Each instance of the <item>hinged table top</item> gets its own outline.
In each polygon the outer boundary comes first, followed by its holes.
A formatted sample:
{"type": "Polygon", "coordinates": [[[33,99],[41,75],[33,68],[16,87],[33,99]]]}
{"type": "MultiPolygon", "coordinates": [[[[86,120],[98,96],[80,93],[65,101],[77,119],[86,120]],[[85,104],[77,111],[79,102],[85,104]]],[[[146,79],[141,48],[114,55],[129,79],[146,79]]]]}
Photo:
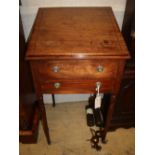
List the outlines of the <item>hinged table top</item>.
{"type": "Polygon", "coordinates": [[[79,58],[114,58],[125,59],[129,58],[129,54],[120,31],[117,24],[111,8],[109,7],[104,7],[88,8],[82,7],[84,8],[40,8],[36,17],[33,28],[28,41],[28,46],[26,55],[26,59],[46,59],[58,57],[67,58],[72,58],[70,57],[79,58]]]}

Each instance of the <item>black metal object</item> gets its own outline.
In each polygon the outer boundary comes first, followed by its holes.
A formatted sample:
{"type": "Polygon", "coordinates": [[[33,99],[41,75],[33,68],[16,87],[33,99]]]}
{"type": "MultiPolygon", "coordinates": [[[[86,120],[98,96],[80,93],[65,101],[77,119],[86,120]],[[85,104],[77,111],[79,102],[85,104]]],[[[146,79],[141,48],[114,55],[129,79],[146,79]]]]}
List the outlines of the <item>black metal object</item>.
{"type": "Polygon", "coordinates": [[[91,142],[91,147],[97,150],[98,151],[100,151],[102,148],[99,144],[100,139],[102,142],[102,135],[101,137],[102,129],[101,127],[99,131],[98,129],[97,131],[91,128],[90,129],[92,136],[90,140],[89,138],[90,144],[91,142]]]}

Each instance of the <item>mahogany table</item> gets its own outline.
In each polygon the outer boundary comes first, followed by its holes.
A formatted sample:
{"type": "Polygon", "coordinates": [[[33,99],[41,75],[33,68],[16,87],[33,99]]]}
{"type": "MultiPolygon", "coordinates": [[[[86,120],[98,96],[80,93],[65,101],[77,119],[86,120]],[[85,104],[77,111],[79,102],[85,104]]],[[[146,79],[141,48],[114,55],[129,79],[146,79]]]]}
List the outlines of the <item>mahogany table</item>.
{"type": "Polygon", "coordinates": [[[102,141],[104,142],[109,125],[111,120],[116,98],[119,89],[125,63],[126,60],[130,58],[129,54],[122,36],[119,29],[113,13],[111,7],[88,7],[78,8],[39,8],[28,42],[26,57],[30,64],[36,93],[39,103],[42,121],[44,131],[48,143],[51,143],[45,109],[43,102],[43,93],[60,94],[83,93],[96,93],[96,83],[101,85],[100,92],[111,93],[111,98],[105,123],[102,133],[102,141]]]}

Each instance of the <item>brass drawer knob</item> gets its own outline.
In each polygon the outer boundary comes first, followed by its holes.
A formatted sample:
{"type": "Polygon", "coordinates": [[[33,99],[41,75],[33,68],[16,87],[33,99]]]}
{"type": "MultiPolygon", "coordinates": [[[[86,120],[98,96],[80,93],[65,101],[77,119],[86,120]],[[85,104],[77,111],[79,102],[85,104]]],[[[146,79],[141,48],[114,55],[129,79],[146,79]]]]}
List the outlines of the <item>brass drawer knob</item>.
{"type": "Polygon", "coordinates": [[[96,69],[97,72],[103,72],[104,68],[103,66],[99,65],[96,69]]]}
{"type": "Polygon", "coordinates": [[[57,82],[55,84],[54,82],[54,86],[56,89],[60,88],[61,84],[62,83],[57,82]]]}
{"type": "Polygon", "coordinates": [[[53,72],[57,73],[58,71],[59,73],[60,69],[58,66],[54,66],[52,70],[53,70],[53,72]]]}

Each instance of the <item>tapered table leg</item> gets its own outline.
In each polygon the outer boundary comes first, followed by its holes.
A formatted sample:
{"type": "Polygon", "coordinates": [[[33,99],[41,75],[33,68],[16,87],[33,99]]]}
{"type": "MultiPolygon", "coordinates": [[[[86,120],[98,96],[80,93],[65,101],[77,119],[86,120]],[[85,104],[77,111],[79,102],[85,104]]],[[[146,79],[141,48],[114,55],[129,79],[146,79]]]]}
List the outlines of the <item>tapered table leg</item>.
{"type": "Polygon", "coordinates": [[[110,125],[110,121],[111,121],[114,108],[114,107],[116,100],[116,95],[112,95],[110,100],[110,104],[108,108],[108,112],[106,117],[104,131],[103,129],[102,136],[102,142],[104,143],[108,142],[106,140],[106,136],[108,129],[110,125]]]}
{"type": "Polygon", "coordinates": [[[55,107],[55,97],[53,93],[52,95],[53,107],[55,107]]]}
{"type": "Polygon", "coordinates": [[[48,144],[52,144],[51,143],[49,132],[47,120],[45,108],[43,101],[43,97],[41,97],[43,96],[39,97],[39,106],[41,114],[41,119],[43,127],[44,132],[46,137],[46,139],[48,143],[48,144]]]}

